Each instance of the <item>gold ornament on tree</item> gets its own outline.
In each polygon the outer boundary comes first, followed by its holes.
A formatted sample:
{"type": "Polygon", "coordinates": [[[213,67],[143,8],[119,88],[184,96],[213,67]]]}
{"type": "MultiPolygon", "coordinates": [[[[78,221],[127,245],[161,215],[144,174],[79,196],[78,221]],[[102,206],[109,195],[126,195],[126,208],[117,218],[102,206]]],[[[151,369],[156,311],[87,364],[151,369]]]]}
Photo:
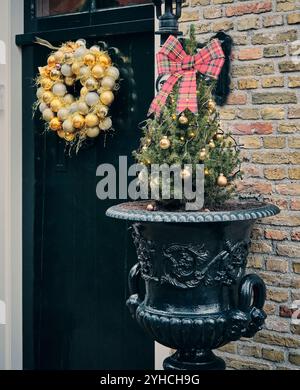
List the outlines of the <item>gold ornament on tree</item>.
{"type": "Polygon", "coordinates": [[[207,156],[206,149],[204,148],[200,151],[199,156],[200,160],[202,160],[203,161],[206,157],[207,156]]]}
{"type": "Polygon", "coordinates": [[[169,148],[170,146],[170,141],[167,136],[163,136],[162,139],[161,139],[159,144],[161,149],[165,150],[169,148]]]}
{"type": "Polygon", "coordinates": [[[214,140],[221,141],[224,139],[224,135],[221,133],[216,133],[214,138],[216,139],[214,140]]]}
{"type": "Polygon", "coordinates": [[[215,149],[215,144],[213,140],[212,139],[209,143],[209,147],[213,149],[214,147],[215,149]]]}
{"type": "Polygon", "coordinates": [[[216,108],[216,106],[215,102],[211,99],[210,98],[207,104],[207,107],[210,113],[214,112],[216,108]]]}
{"type": "Polygon", "coordinates": [[[226,187],[228,183],[228,181],[226,177],[225,177],[223,173],[220,173],[219,177],[217,178],[217,182],[218,186],[222,187],[226,187]]]}
{"type": "Polygon", "coordinates": [[[189,121],[185,114],[181,114],[178,120],[181,125],[186,125],[190,122],[189,121]]]}
{"type": "Polygon", "coordinates": [[[196,134],[194,130],[189,130],[188,133],[188,137],[192,139],[193,138],[197,135],[196,134]]]}
{"type": "Polygon", "coordinates": [[[36,79],[38,101],[35,106],[40,112],[48,130],[55,131],[59,137],[72,145],[76,145],[77,152],[86,138],[95,138],[102,132],[106,132],[112,128],[112,121],[109,116],[109,106],[113,103],[118,86],[118,81],[120,73],[117,67],[112,65],[112,61],[107,52],[103,51],[97,45],[87,49],[85,40],[80,39],[75,42],[67,42],[58,47],[54,47],[47,41],[37,38],[36,42],[54,51],[48,56],[46,65],[38,69],[39,73],[36,79]],[[82,87],[78,92],[78,97],[74,92],[81,83],[82,87]]]}

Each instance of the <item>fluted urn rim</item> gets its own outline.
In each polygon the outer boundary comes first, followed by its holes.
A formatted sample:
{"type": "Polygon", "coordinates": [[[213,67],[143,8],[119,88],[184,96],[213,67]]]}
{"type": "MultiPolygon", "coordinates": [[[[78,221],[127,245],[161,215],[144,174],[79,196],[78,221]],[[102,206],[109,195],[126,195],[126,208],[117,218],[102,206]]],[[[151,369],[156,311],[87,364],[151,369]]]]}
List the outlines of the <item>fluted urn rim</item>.
{"type": "MultiPolygon", "coordinates": [[[[140,222],[148,222],[181,223],[195,223],[218,222],[236,221],[253,220],[273,216],[279,213],[280,209],[275,205],[267,203],[257,202],[258,203],[251,202],[248,208],[244,208],[225,211],[201,211],[197,212],[185,211],[150,211],[144,210],[137,206],[134,208],[135,202],[126,202],[110,207],[106,212],[106,216],[113,218],[124,220],[140,222]]],[[[242,205],[248,202],[239,202],[242,205]]]]}

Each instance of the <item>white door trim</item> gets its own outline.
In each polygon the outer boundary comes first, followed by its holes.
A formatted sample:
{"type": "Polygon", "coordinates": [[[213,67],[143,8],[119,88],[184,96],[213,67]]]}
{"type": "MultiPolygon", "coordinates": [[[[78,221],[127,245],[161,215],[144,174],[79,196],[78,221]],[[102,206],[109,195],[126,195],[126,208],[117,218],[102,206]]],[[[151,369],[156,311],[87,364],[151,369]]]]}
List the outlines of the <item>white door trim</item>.
{"type": "Polygon", "coordinates": [[[1,0],[0,41],[4,42],[0,46],[5,48],[5,63],[0,63],[0,176],[1,180],[0,185],[0,300],[5,301],[6,311],[6,325],[0,325],[0,369],[22,369],[22,80],[21,51],[15,44],[15,35],[23,32],[23,0],[1,0]]]}

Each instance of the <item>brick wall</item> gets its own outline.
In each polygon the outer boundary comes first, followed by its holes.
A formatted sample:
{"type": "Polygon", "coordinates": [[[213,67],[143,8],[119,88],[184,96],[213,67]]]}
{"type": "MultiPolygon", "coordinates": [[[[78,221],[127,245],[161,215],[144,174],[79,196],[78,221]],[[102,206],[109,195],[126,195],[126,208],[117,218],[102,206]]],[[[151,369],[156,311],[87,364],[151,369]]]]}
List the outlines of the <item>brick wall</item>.
{"type": "Polygon", "coordinates": [[[190,23],[195,23],[199,41],[205,42],[216,32],[220,30],[227,31],[233,38],[235,43],[234,56],[232,67],[232,92],[227,105],[219,111],[223,127],[232,131],[241,147],[244,160],[243,169],[245,173],[244,181],[239,184],[239,190],[246,195],[259,195],[263,198],[275,203],[282,209],[281,214],[257,224],[253,234],[252,248],[249,258],[249,267],[263,277],[268,289],[265,309],[268,315],[265,328],[251,340],[244,340],[232,343],[222,348],[228,367],[239,369],[300,369],[300,325],[292,325],[290,305],[293,300],[300,299],[300,91],[300,63],[291,60],[292,51],[300,47],[300,3],[295,0],[251,1],[225,0],[185,0],[181,23],[181,29],[186,32],[190,23]]]}

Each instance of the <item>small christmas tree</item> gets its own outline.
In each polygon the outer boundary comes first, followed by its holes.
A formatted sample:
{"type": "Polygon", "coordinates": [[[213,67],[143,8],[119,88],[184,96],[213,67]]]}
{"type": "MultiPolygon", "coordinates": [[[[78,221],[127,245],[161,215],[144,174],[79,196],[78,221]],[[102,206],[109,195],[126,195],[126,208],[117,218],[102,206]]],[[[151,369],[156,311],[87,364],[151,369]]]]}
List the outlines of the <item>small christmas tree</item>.
{"type": "MultiPolygon", "coordinates": [[[[192,164],[193,172],[196,164],[203,164],[205,179],[204,208],[218,208],[234,194],[234,179],[240,176],[240,164],[239,153],[234,140],[230,134],[225,134],[221,129],[218,115],[212,93],[216,82],[197,71],[196,75],[198,112],[192,113],[188,108],[178,114],[177,104],[179,91],[178,82],[169,95],[165,104],[161,107],[160,114],[146,120],[143,129],[144,136],[141,140],[140,150],[133,152],[138,162],[148,167],[152,164],[166,164],[170,165],[177,164],[182,167],[182,181],[189,172],[183,171],[184,164],[192,164]]],[[[197,54],[197,45],[194,26],[192,25],[189,39],[184,40],[184,51],[191,56],[197,54]]],[[[159,203],[165,206],[178,206],[178,201],[175,200],[171,181],[171,193],[174,199],[168,200],[160,199],[159,203]]],[[[187,202],[184,196],[180,204],[187,202]]],[[[162,184],[160,179],[158,186],[162,184]]]]}

